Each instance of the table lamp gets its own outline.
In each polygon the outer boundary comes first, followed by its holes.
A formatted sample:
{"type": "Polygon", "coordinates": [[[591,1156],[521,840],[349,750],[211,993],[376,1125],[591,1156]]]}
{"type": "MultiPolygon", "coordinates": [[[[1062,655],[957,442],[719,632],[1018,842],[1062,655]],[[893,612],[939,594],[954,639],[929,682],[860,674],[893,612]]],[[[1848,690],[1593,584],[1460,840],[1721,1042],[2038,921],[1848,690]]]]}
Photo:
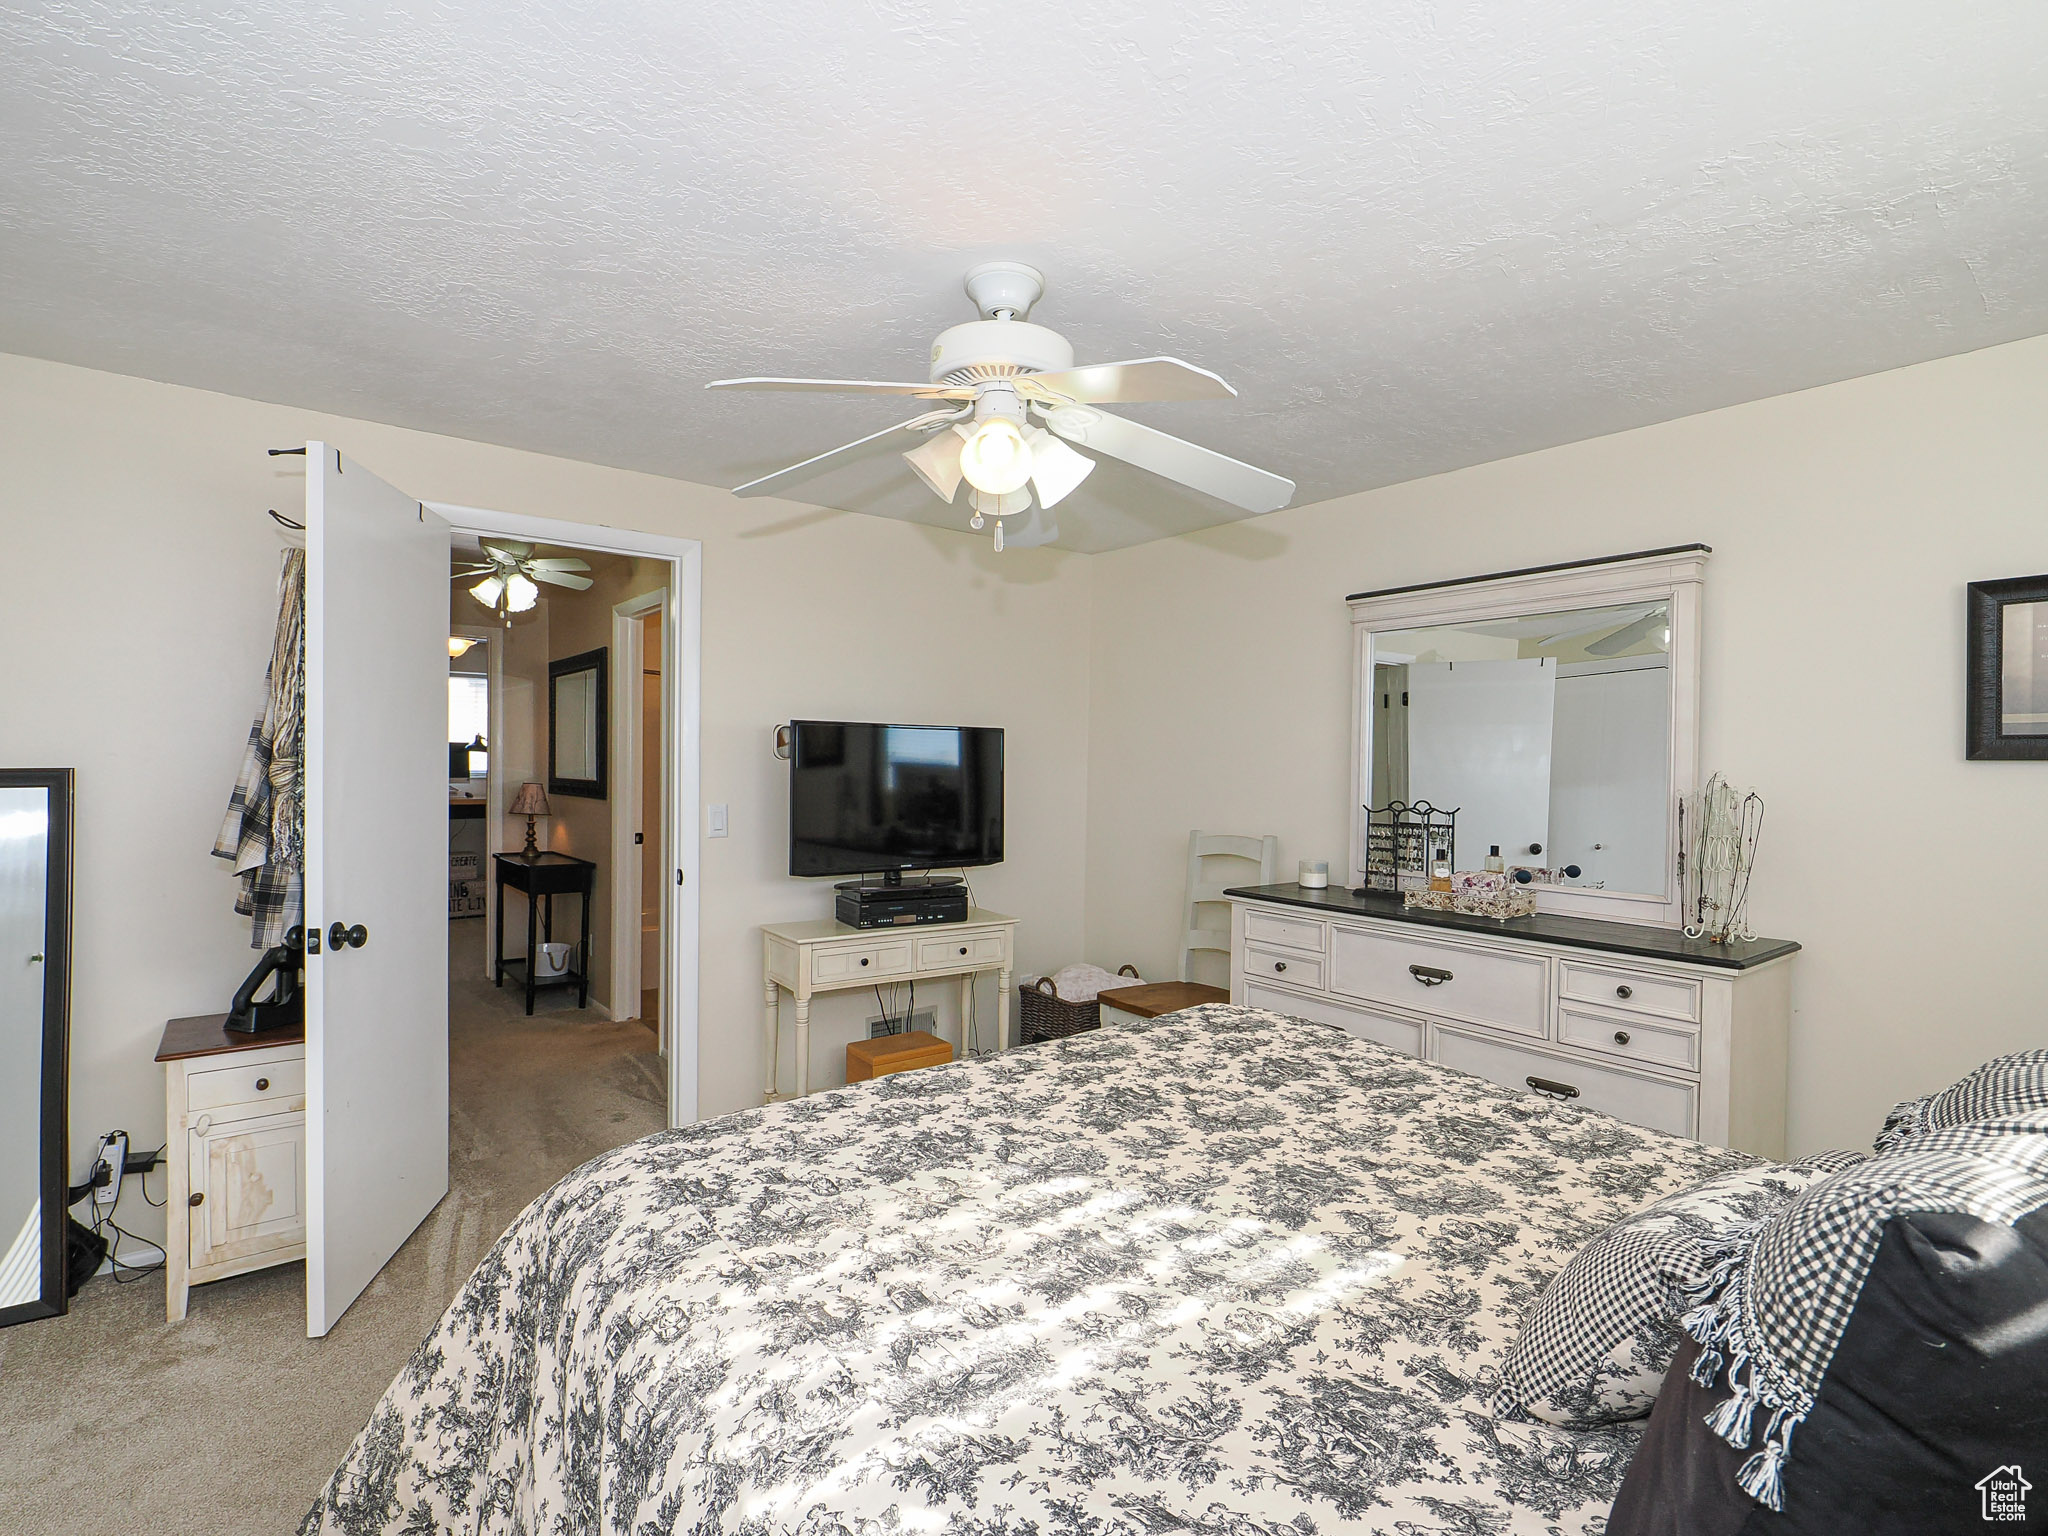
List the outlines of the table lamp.
{"type": "Polygon", "coordinates": [[[528,858],[536,856],[539,851],[535,837],[535,817],[552,814],[543,787],[539,782],[525,782],[522,786],[510,808],[512,814],[526,815],[526,837],[523,855],[528,858]]]}

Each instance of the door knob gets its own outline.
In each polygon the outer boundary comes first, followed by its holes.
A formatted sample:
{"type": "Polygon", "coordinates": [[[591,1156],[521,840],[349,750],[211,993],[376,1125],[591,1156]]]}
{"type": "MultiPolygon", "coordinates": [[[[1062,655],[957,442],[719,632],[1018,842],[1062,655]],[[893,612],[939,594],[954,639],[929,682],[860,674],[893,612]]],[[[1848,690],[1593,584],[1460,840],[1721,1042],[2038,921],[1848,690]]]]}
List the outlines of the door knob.
{"type": "Polygon", "coordinates": [[[361,924],[347,926],[337,920],[329,928],[327,937],[330,950],[338,951],[348,947],[363,948],[367,938],[366,928],[361,924]]]}

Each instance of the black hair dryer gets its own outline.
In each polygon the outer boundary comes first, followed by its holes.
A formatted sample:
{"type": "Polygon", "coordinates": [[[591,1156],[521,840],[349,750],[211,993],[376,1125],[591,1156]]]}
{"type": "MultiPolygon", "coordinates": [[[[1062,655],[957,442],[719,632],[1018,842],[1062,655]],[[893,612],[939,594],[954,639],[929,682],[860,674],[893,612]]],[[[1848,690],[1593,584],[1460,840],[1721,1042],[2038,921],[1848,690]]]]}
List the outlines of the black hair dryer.
{"type": "Polygon", "coordinates": [[[283,942],[268,949],[234,995],[225,1026],[227,1030],[251,1034],[304,1026],[302,979],[304,952],[304,929],[296,926],[288,930],[283,942]],[[270,996],[260,999],[256,995],[266,982],[275,980],[270,996]]]}

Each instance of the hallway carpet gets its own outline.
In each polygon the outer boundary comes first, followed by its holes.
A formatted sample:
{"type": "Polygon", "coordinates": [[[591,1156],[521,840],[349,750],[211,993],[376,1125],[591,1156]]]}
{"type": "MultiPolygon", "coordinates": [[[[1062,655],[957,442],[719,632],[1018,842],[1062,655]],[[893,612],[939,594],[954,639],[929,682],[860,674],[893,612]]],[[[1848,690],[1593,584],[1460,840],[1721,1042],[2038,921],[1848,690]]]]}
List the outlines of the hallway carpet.
{"type": "MultiPolygon", "coordinates": [[[[294,1264],[193,1289],[186,1322],[166,1324],[160,1275],[122,1286],[103,1276],[86,1284],[66,1317],[0,1330],[0,1531],[23,1536],[289,1536],[387,1386],[492,1242],[532,1198],[591,1156],[664,1126],[665,1088],[652,1030],[573,1008],[573,993],[543,994],[529,1020],[511,983],[497,991],[481,978],[483,923],[451,923],[451,1191],[325,1340],[305,1337],[303,1267],[294,1264]]],[[[132,1179],[120,1210],[125,1225],[135,1226],[142,1195],[132,1179]]],[[[161,1175],[149,1175],[150,1194],[162,1195],[161,1175]]]]}

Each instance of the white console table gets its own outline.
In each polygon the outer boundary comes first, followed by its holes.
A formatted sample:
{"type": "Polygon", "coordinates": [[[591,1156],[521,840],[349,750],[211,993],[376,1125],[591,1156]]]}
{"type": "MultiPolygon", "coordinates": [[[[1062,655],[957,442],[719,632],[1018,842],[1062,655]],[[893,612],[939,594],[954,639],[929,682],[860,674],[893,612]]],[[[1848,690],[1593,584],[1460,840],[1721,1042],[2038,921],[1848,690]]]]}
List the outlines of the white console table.
{"type": "Polygon", "coordinates": [[[889,984],[959,978],[963,1026],[975,977],[993,971],[997,979],[997,1049],[1008,1049],[1016,918],[974,907],[965,921],[878,929],[857,929],[830,919],[763,926],[766,1047],[764,1102],[775,1101],[780,995],[787,991],[795,1002],[796,1097],[810,1092],[809,1031],[811,1003],[815,994],[889,984]]]}

